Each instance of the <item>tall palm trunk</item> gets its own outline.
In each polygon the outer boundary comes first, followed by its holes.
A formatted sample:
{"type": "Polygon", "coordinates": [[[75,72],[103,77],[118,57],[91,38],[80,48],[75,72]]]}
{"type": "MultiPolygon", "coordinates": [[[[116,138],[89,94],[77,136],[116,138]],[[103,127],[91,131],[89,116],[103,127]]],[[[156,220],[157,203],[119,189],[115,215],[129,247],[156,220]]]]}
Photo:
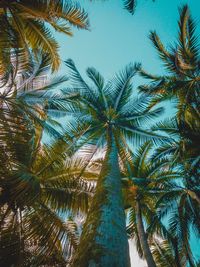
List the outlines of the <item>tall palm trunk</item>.
{"type": "Polygon", "coordinates": [[[145,232],[143,223],[142,218],[141,209],[139,200],[136,200],[136,209],[137,227],[138,233],[140,241],[144,255],[145,258],[147,263],[148,267],[156,267],[156,265],[151,252],[148,242],[146,232],[145,232]]]}
{"type": "Polygon", "coordinates": [[[128,241],[126,231],[125,216],[122,198],[120,173],[118,159],[117,148],[114,140],[111,136],[108,141],[108,148],[97,185],[96,192],[93,199],[86,222],[84,226],[79,246],[75,255],[72,266],[77,267],[130,267],[130,263],[128,241]]]}

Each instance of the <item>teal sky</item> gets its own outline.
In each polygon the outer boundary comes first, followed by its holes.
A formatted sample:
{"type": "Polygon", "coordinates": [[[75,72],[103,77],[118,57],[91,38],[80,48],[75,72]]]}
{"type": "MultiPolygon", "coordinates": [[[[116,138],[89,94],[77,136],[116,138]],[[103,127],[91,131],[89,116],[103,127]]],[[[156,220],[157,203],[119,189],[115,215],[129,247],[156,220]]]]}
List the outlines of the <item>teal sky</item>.
{"type": "MultiPolygon", "coordinates": [[[[190,0],[186,1],[178,0],[157,0],[153,2],[150,0],[139,0],[135,14],[133,16],[123,9],[123,0],[80,0],[81,5],[88,11],[90,20],[90,31],[80,30],[74,30],[74,35],[72,38],[58,33],[56,36],[61,47],[60,52],[62,60],[72,58],[75,62],[79,70],[83,73],[88,66],[93,66],[101,72],[105,78],[110,78],[115,73],[124,67],[128,62],[141,62],[146,70],[157,73],[162,71],[161,64],[148,36],[150,30],[156,30],[165,44],[169,45],[176,40],[177,32],[178,7],[186,3],[190,6],[191,12],[193,16],[199,24],[198,31],[200,34],[200,18],[199,14],[200,6],[200,0],[190,0]]],[[[66,67],[62,66],[61,73],[67,73],[66,67]]]]}
{"type": "MultiPolygon", "coordinates": [[[[148,38],[149,30],[156,30],[162,40],[168,47],[175,42],[178,30],[177,23],[179,17],[178,12],[178,7],[187,3],[189,6],[193,17],[196,21],[197,25],[197,33],[200,34],[200,18],[199,14],[200,8],[200,0],[189,0],[185,1],[179,0],[157,0],[153,2],[150,0],[139,0],[135,14],[133,16],[123,9],[123,0],[92,0],[80,0],[81,5],[88,11],[90,20],[90,31],[80,30],[73,30],[74,34],[73,38],[60,34],[55,34],[60,46],[60,54],[63,61],[69,58],[73,59],[81,73],[84,74],[86,68],[92,66],[99,70],[105,78],[111,78],[117,72],[130,62],[141,62],[144,68],[149,72],[157,74],[163,72],[163,68],[156,52],[148,38]]],[[[198,243],[193,239],[193,245],[194,255],[198,253],[198,243]]],[[[67,68],[62,64],[59,74],[67,74],[67,68]]],[[[135,88],[142,82],[140,78],[135,78],[135,88]]],[[[172,113],[170,105],[166,105],[166,110],[168,115],[172,113]]],[[[144,266],[144,263],[140,263],[142,267],[144,266]]]]}

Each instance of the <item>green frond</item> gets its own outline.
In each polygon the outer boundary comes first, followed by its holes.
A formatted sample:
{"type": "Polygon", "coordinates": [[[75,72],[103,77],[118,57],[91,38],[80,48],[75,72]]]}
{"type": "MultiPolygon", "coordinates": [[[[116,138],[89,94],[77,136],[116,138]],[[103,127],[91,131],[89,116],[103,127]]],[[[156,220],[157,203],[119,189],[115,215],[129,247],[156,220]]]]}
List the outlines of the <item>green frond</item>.
{"type": "MultiPolygon", "coordinates": [[[[152,253],[154,257],[156,264],[158,267],[162,267],[164,265],[167,267],[172,267],[170,266],[177,267],[174,257],[174,253],[173,250],[170,245],[168,241],[166,240],[161,241],[154,239],[152,246],[152,253]]],[[[183,266],[185,266],[184,264],[183,266]]]]}
{"type": "Polygon", "coordinates": [[[76,89],[78,93],[80,93],[81,96],[85,96],[85,94],[87,98],[88,94],[91,98],[95,93],[95,91],[89,86],[87,84],[84,80],[81,75],[77,69],[73,60],[69,59],[65,61],[66,66],[70,69],[70,77],[72,84],[76,89]]]}
{"type": "Polygon", "coordinates": [[[137,1],[135,0],[124,0],[124,8],[128,10],[131,14],[134,14],[136,7],[137,1]]]}
{"type": "Polygon", "coordinates": [[[55,248],[56,249],[61,252],[61,243],[64,248],[68,248],[66,257],[70,257],[71,255],[72,249],[77,247],[78,241],[76,225],[72,221],[65,222],[49,208],[41,203],[40,205],[35,207],[35,208],[28,211],[24,219],[24,222],[27,228],[27,238],[33,238],[37,240],[41,247],[41,252],[47,254],[51,255],[55,248]]]}
{"type": "Polygon", "coordinates": [[[58,45],[54,38],[49,30],[45,28],[45,24],[41,23],[41,22],[29,19],[30,20],[26,20],[26,26],[24,30],[25,31],[24,33],[26,37],[27,35],[29,39],[28,43],[32,48],[34,52],[38,47],[39,46],[42,50],[50,55],[51,62],[53,71],[58,70],[58,69],[60,62],[58,52],[58,45]]]}
{"type": "MultiPolygon", "coordinates": [[[[88,29],[89,27],[89,21],[87,12],[76,2],[75,3],[71,2],[67,3],[64,0],[64,3],[62,5],[62,10],[58,10],[61,12],[57,14],[63,19],[67,20],[70,24],[79,28],[88,29]]],[[[55,2],[53,1],[52,1],[53,3],[55,2]]]]}
{"type": "Polygon", "coordinates": [[[95,68],[91,67],[92,68],[87,68],[86,72],[88,76],[94,83],[100,91],[102,91],[104,86],[104,78],[102,76],[95,68]]]}
{"type": "Polygon", "coordinates": [[[157,51],[158,51],[159,56],[168,70],[174,72],[172,71],[176,70],[176,67],[173,61],[173,57],[165,48],[159,37],[155,31],[151,31],[149,37],[157,51]]]}
{"type": "Polygon", "coordinates": [[[142,179],[144,170],[146,163],[147,165],[147,156],[149,155],[150,151],[152,148],[152,143],[150,142],[146,142],[132,155],[132,161],[134,158],[134,172],[135,172],[137,177],[141,177],[142,179]]]}
{"type": "Polygon", "coordinates": [[[63,212],[69,210],[76,212],[82,211],[83,212],[87,212],[89,199],[92,197],[94,189],[93,184],[86,181],[89,180],[94,180],[97,178],[97,174],[93,173],[89,168],[84,168],[87,163],[82,160],[74,158],[75,159],[69,160],[63,166],[59,165],[52,168],[50,165],[48,169],[51,173],[50,175],[46,169],[45,173],[48,173],[42,176],[43,192],[43,196],[45,203],[49,205],[54,211],[61,211],[63,212]]]}
{"type": "Polygon", "coordinates": [[[196,62],[197,64],[199,54],[198,49],[197,37],[193,34],[195,34],[195,24],[190,14],[189,6],[185,5],[179,10],[180,15],[179,24],[179,44],[183,60],[189,66],[187,67],[192,66],[195,68],[196,62]]]}
{"type": "Polygon", "coordinates": [[[175,142],[171,143],[163,144],[163,145],[158,147],[153,154],[152,158],[155,160],[156,160],[169,157],[173,155],[174,155],[174,159],[175,157],[175,153],[178,148],[178,143],[175,142]]]}
{"type": "Polygon", "coordinates": [[[42,0],[32,1],[32,0],[25,4],[22,2],[23,3],[14,4],[15,8],[19,8],[23,12],[21,16],[25,17],[28,15],[34,18],[38,18],[38,17],[49,23],[54,22],[55,17],[59,18],[57,23],[57,20],[55,26],[57,26],[57,24],[61,19],[65,21],[65,23],[70,23],[70,24],[79,28],[87,28],[88,26],[88,17],[86,12],[81,8],[79,4],[75,2],[57,1],[40,1],[42,0]]]}
{"type": "Polygon", "coordinates": [[[176,119],[175,119],[171,118],[173,119],[168,119],[162,122],[160,122],[151,127],[152,130],[155,131],[163,131],[163,132],[168,134],[173,137],[173,136],[177,137],[179,132],[177,125],[177,123],[176,119]]]}
{"type": "Polygon", "coordinates": [[[58,44],[53,37],[49,26],[60,32],[64,33],[68,35],[72,35],[71,27],[74,26],[81,29],[88,29],[89,25],[88,14],[78,3],[69,1],[43,1],[39,0],[33,1],[34,0],[26,1],[21,0],[17,1],[7,2],[0,17],[2,25],[6,26],[1,28],[1,37],[0,47],[2,48],[0,54],[0,72],[5,72],[12,63],[10,56],[13,51],[17,54],[17,50],[24,49],[28,53],[31,48],[37,55],[36,49],[37,51],[39,46],[43,53],[49,53],[52,71],[58,70],[60,62],[60,58],[58,54],[58,44]],[[3,63],[4,65],[6,68],[3,67],[3,63]]]}
{"type": "Polygon", "coordinates": [[[153,81],[160,80],[164,77],[161,76],[153,75],[147,72],[143,69],[140,67],[138,70],[139,75],[144,78],[146,79],[155,80],[153,81]]]}
{"type": "Polygon", "coordinates": [[[191,54],[191,59],[193,60],[194,64],[197,63],[199,56],[199,48],[198,39],[196,35],[195,36],[196,25],[194,21],[191,17],[189,17],[188,22],[188,46],[190,50],[191,54]]]}
{"type": "Polygon", "coordinates": [[[165,137],[154,133],[149,132],[149,131],[134,127],[135,126],[130,126],[125,124],[125,123],[120,127],[120,131],[124,134],[128,141],[129,142],[133,144],[139,144],[143,143],[147,141],[151,141],[155,144],[159,144],[164,142],[168,140],[169,139],[165,137]]]}
{"type": "Polygon", "coordinates": [[[130,97],[132,92],[131,80],[136,73],[136,69],[135,65],[130,64],[128,65],[127,65],[125,69],[118,74],[111,82],[113,90],[113,108],[117,111],[121,109],[130,97]]]}

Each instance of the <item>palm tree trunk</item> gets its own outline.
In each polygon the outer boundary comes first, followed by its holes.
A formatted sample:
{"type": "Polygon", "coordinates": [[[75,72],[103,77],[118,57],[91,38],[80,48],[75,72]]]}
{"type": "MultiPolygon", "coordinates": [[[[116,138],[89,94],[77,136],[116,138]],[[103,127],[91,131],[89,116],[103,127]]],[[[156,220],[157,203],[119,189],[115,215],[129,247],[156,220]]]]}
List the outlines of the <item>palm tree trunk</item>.
{"type": "Polygon", "coordinates": [[[175,238],[177,237],[173,238],[172,243],[175,254],[175,258],[174,256],[176,264],[177,267],[181,267],[180,257],[179,253],[178,246],[177,238],[175,238]]]}
{"type": "Polygon", "coordinates": [[[83,230],[79,246],[75,254],[72,265],[74,267],[130,267],[130,263],[128,241],[126,230],[124,208],[122,199],[121,184],[121,180],[118,159],[117,147],[114,140],[111,136],[108,141],[108,146],[107,151],[97,185],[96,190],[83,230]]]}
{"type": "Polygon", "coordinates": [[[141,209],[139,200],[136,200],[136,209],[137,227],[138,233],[141,245],[148,267],[156,267],[156,265],[151,252],[148,242],[146,232],[145,232],[143,223],[142,218],[141,209]]]}

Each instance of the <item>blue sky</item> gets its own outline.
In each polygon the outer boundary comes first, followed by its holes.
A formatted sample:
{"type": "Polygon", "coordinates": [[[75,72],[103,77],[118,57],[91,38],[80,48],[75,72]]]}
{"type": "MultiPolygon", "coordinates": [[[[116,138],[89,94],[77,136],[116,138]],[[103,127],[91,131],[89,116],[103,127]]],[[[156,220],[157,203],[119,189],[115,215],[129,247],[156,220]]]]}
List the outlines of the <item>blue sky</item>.
{"type": "MultiPolygon", "coordinates": [[[[101,72],[105,78],[111,78],[117,72],[130,62],[141,62],[144,68],[148,71],[156,74],[164,72],[156,52],[148,38],[149,30],[156,30],[164,43],[168,46],[175,42],[177,34],[178,7],[187,3],[190,7],[191,12],[197,23],[197,31],[200,35],[200,18],[199,14],[200,8],[200,0],[189,0],[185,1],[179,0],[157,0],[153,2],[150,0],[138,0],[138,4],[136,12],[133,16],[123,9],[123,0],[105,0],[100,1],[80,0],[81,4],[89,13],[91,27],[89,31],[75,29],[73,38],[67,37],[61,34],[55,34],[60,46],[60,54],[63,61],[69,58],[73,59],[81,73],[84,74],[86,67],[93,66],[101,72]]],[[[193,240],[193,248],[195,255],[198,251],[198,244],[193,240]]],[[[59,73],[62,74],[67,74],[67,69],[63,64],[59,73]]],[[[136,77],[134,85],[135,89],[142,80],[136,77]]],[[[171,106],[166,104],[167,114],[171,113],[171,106]]],[[[145,266],[142,262],[141,267],[145,266]]]]}
{"type": "MultiPolygon", "coordinates": [[[[150,0],[138,0],[138,4],[136,12],[133,16],[123,9],[123,0],[80,0],[81,4],[89,13],[91,27],[91,31],[78,30],[74,30],[74,35],[72,38],[59,34],[56,36],[61,47],[60,52],[62,60],[71,58],[75,61],[77,66],[82,73],[89,66],[93,66],[99,70],[104,76],[108,78],[121,69],[129,62],[142,62],[143,66],[149,71],[156,73],[162,71],[160,62],[154,48],[152,46],[148,36],[150,30],[156,30],[159,34],[162,40],[169,45],[175,41],[177,31],[178,7],[185,3],[189,5],[194,18],[199,22],[200,20],[199,14],[200,6],[200,0],[190,0],[186,1],[178,0],[157,0],[153,2],[150,0]]],[[[60,71],[65,74],[68,70],[63,66],[60,71]]],[[[198,28],[200,34],[200,24],[198,28]]]]}

